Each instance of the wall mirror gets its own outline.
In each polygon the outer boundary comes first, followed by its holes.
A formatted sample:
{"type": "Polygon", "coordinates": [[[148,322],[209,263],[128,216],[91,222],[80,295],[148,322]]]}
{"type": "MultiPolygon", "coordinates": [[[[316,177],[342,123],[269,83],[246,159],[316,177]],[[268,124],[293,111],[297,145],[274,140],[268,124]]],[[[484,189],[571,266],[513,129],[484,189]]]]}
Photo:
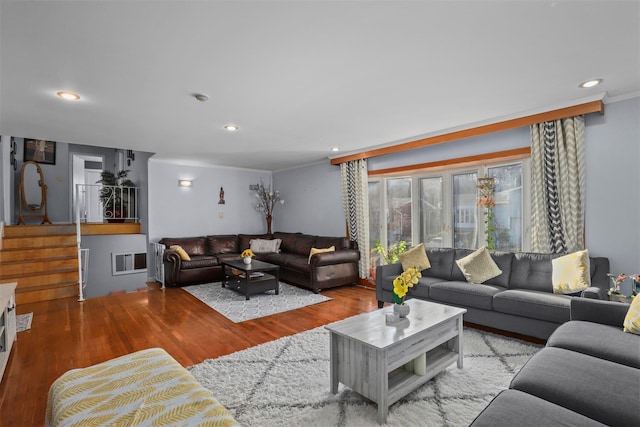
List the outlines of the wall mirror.
{"type": "Polygon", "coordinates": [[[20,175],[19,192],[20,201],[19,206],[19,219],[18,224],[26,224],[25,219],[42,219],[42,224],[47,223],[51,223],[48,218],[46,193],[47,187],[44,181],[44,176],[41,168],[36,162],[30,161],[25,161],[22,166],[20,175]]]}

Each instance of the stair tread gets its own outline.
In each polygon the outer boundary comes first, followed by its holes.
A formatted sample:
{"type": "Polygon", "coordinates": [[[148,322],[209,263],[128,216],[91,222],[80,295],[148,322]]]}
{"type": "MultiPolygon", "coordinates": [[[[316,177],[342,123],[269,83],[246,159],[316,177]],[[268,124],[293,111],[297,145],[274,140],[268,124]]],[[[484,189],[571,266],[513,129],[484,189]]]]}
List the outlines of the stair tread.
{"type": "Polygon", "coordinates": [[[78,287],[78,281],[66,281],[64,282],[59,282],[52,284],[40,285],[32,287],[22,288],[19,287],[15,289],[16,294],[21,293],[35,292],[50,289],[70,287],[78,287]]]}
{"type": "Polygon", "coordinates": [[[28,250],[49,249],[53,249],[58,248],[62,249],[66,248],[77,247],[77,244],[73,243],[75,244],[61,244],[53,245],[42,247],[30,247],[10,248],[6,248],[0,249],[0,252],[23,251],[28,250]]]}
{"type": "Polygon", "coordinates": [[[48,256],[45,258],[36,259],[20,260],[7,261],[3,261],[0,265],[14,265],[30,263],[41,263],[49,261],[53,261],[68,260],[77,259],[77,254],[72,255],[48,256]]]}
{"type": "Polygon", "coordinates": [[[60,273],[75,272],[79,271],[77,267],[72,268],[59,268],[46,271],[42,272],[22,273],[18,274],[0,275],[0,280],[6,280],[24,278],[42,276],[50,275],[60,273]]]}

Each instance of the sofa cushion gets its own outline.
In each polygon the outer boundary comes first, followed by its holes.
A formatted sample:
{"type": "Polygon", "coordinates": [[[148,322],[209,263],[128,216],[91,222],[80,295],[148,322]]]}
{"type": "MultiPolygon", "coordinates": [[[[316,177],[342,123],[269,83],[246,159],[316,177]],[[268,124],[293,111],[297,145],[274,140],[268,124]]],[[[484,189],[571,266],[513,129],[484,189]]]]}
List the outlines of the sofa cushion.
{"type": "Polygon", "coordinates": [[[295,245],[293,253],[301,255],[309,256],[310,251],[312,247],[314,247],[317,237],[315,236],[301,234],[296,238],[295,245]]]}
{"type": "Polygon", "coordinates": [[[545,292],[526,290],[518,290],[510,289],[495,295],[493,303],[493,310],[498,312],[558,323],[563,323],[570,320],[570,309],[571,297],[563,295],[556,295],[551,293],[545,292]]]}
{"type": "Polygon", "coordinates": [[[191,256],[202,256],[206,255],[206,245],[204,237],[190,237],[186,238],[164,238],[159,241],[167,247],[175,245],[179,245],[191,256]]]}
{"type": "MultiPolygon", "coordinates": [[[[438,278],[446,280],[451,280],[452,276],[452,269],[454,264],[455,254],[455,250],[450,248],[430,248],[426,250],[431,266],[431,268],[423,272],[423,276],[426,276],[438,278]]],[[[464,278],[460,279],[464,281],[464,278]]]]}
{"type": "Polygon", "coordinates": [[[478,284],[483,283],[492,278],[499,276],[502,272],[498,267],[491,257],[486,247],[482,247],[463,258],[455,261],[462,272],[467,282],[478,284]]]}
{"type": "Polygon", "coordinates": [[[286,253],[295,253],[295,248],[296,242],[298,237],[302,235],[301,233],[294,233],[276,232],[273,237],[276,238],[281,239],[281,244],[280,248],[281,252],[286,253]]]}
{"type": "Polygon", "coordinates": [[[225,253],[223,254],[217,254],[216,257],[217,258],[219,263],[221,264],[222,262],[231,261],[237,261],[241,260],[241,258],[240,254],[236,253],[225,253]]]}
{"type": "Polygon", "coordinates": [[[401,263],[404,271],[410,268],[418,268],[419,271],[425,270],[430,268],[431,266],[428,258],[423,244],[422,243],[414,247],[404,253],[400,254],[399,257],[401,263]]]}
{"type": "Polygon", "coordinates": [[[318,236],[315,243],[315,248],[326,248],[334,246],[336,250],[350,249],[350,244],[349,240],[345,237],[330,237],[318,236]]]}
{"type": "Polygon", "coordinates": [[[557,294],[571,294],[580,292],[590,287],[590,271],[588,251],[584,250],[559,257],[552,260],[552,282],[553,292],[557,294]]]}
{"type": "MultiPolygon", "coordinates": [[[[428,299],[430,287],[435,283],[440,283],[444,281],[438,278],[428,277],[423,276],[419,280],[413,287],[409,288],[408,297],[409,298],[415,297],[416,298],[428,299]]],[[[391,291],[393,287],[391,283],[390,289],[391,291]]]]}
{"type": "Polygon", "coordinates": [[[181,264],[181,268],[186,270],[187,269],[191,269],[207,267],[211,267],[219,265],[219,262],[216,256],[193,256],[190,261],[183,261],[181,264]]]}
{"type": "Polygon", "coordinates": [[[432,284],[429,289],[429,297],[434,300],[452,304],[483,309],[488,310],[492,310],[492,301],[494,295],[505,290],[504,288],[493,285],[477,284],[471,284],[466,282],[454,281],[442,282],[432,284]]]}
{"type": "Polygon", "coordinates": [[[574,320],[560,325],[548,339],[547,346],[567,349],[617,363],[640,369],[640,336],[624,333],[621,328],[592,322],[574,320]]]}
{"type": "Polygon", "coordinates": [[[523,252],[521,253],[515,253],[511,271],[511,276],[509,282],[509,289],[526,289],[539,291],[553,293],[552,281],[551,277],[552,273],[551,259],[561,255],[556,255],[536,253],[529,253],[523,252]]]}
{"type": "Polygon", "coordinates": [[[207,250],[207,254],[212,255],[216,254],[233,253],[240,253],[239,240],[237,235],[217,235],[215,236],[207,236],[206,239],[207,250]]]}
{"type": "Polygon", "coordinates": [[[632,301],[630,305],[627,313],[624,320],[623,324],[624,328],[624,332],[635,334],[640,334],[640,297],[636,296],[632,301]]]}
{"type": "Polygon", "coordinates": [[[551,426],[605,426],[603,424],[560,406],[523,392],[511,389],[500,392],[472,423],[470,427],[490,427],[509,426],[528,427],[551,426]]]}
{"type": "Polygon", "coordinates": [[[552,347],[547,347],[533,356],[513,379],[510,388],[525,392],[608,425],[640,425],[640,411],[638,397],[638,384],[640,384],[640,370],[569,350],[552,347]]]}
{"type": "Polygon", "coordinates": [[[177,245],[173,245],[168,248],[178,253],[179,256],[182,261],[190,261],[191,259],[189,255],[187,253],[181,246],[177,245]]]}
{"type": "Polygon", "coordinates": [[[286,254],[282,253],[278,256],[280,265],[285,266],[287,269],[302,272],[308,273],[310,270],[310,265],[308,262],[308,257],[303,255],[293,254],[286,254]]]}

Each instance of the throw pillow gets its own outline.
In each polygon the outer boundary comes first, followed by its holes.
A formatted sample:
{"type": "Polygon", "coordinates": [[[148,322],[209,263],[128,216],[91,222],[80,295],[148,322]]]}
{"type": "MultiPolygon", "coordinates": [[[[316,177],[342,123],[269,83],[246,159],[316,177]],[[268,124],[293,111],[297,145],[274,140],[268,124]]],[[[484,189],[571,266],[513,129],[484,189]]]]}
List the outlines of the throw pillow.
{"type": "Polygon", "coordinates": [[[177,245],[171,245],[169,249],[176,251],[180,257],[181,260],[186,261],[191,261],[190,257],[187,253],[181,246],[177,245]]]}
{"type": "Polygon", "coordinates": [[[503,273],[492,258],[486,247],[482,247],[467,256],[455,261],[466,279],[470,283],[479,284],[498,276],[503,273]]]}
{"type": "Polygon", "coordinates": [[[568,294],[580,292],[590,287],[590,265],[588,251],[584,250],[566,255],[552,260],[552,278],[553,292],[556,294],[568,294]]]}
{"type": "Polygon", "coordinates": [[[250,248],[252,252],[257,253],[278,253],[281,242],[281,239],[251,239],[250,242],[250,248]]]}
{"type": "Polygon", "coordinates": [[[405,271],[409,268],[415,268],[419,271],[425,270],[430,268],[431,266],[428,258],[423,244],[422,243],[405,252],[399,255],[399,259],[402,265],[403,271],[405,271]]]}
{"type": "Polygon", "coordinates": [[[308,260],[308,263],[310,263],[311,257],[315,254],[320,253],[331,252],[335,251],[335,246],[332,246],[328,248],[311,248],[310,253],[308,260]]]}
{"type": "Polygon", "coordinates": [[[624,332],[626,332],[640,335],[640,298],[636,295],[633,299],[630,305],[627,313],[624,320],[624,332]]]}

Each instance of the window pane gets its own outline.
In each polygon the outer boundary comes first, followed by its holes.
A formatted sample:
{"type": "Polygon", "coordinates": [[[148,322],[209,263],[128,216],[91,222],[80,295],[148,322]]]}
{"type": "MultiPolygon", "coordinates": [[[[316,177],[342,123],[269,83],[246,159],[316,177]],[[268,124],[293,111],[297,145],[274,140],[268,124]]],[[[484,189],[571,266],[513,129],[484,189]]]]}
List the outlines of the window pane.
{"type": "Polygon", "coordinates": [[[369,182],[368,185],[369,209],[369,241],[371,250],[375,247],[376,243],[380,241],[381,229],[380,218],[381,214],[380,209],[380,201],[381,195],[380,190],[381,186],[380,182],[369,182]]]}
{"type": "Polygon", "coordinates": [[[444,238],[443,231],[443,226],[444,222],[442,217],[443,183],[442,177],[434,177],[420,179],[420,240],[427,247],[442,247],[444,238]]]}
{"type": "Polygon", "coordinates": [[[411,178],[395,178],[387,180],[387,247],[390,247],[403,240],[411,246],[411,229],[412,225],[411,210],[411,178]]]}
{"type": "Polygon", "coordinates": [[[495,241],[497,250],[510,251],[518,251],[522,250],[522,232],[523,228],[522,205],[523,200],[522,177],[522,164],[514,164],[497,167],[488,168],[488,176],[496,179],[495,195],[494,224],[496,230],[495,241]]]}
{"type": "Polygon", "coordinates": [[[468,248],[473,249],[477,247],[477,210],[476,206],[477,184],[477,172],[453,175],[454,221],[454,248],[468,248]]]}

